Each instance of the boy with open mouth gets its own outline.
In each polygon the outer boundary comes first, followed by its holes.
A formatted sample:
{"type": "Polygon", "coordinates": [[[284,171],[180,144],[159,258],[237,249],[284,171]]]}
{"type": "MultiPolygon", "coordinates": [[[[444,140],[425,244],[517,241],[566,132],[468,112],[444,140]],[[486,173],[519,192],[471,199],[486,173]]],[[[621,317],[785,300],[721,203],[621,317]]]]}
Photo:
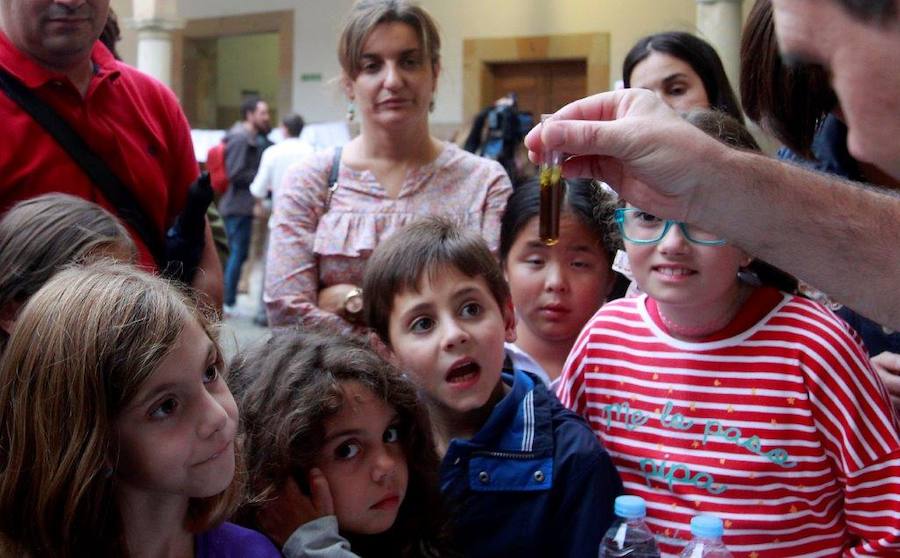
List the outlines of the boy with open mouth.
{"type": "Polygon", "coordinates": [[[368,263],[363,285],[367,323],[386,345],[399,366],[415,380],[429,407],[438,451],[442,457],[440,488],[454,511],[457,542],[467,556],[583,556],[595,553],[612,518],[613,499],[622,492],[622,484],[607,454],[582,418],[567,411],[536,377],[505,364],[504,342],[515,341],[515,319],[508,287],[498,263],[481,238],[442,218],[427,218],[408,226],[377,247],[368,263]]]}

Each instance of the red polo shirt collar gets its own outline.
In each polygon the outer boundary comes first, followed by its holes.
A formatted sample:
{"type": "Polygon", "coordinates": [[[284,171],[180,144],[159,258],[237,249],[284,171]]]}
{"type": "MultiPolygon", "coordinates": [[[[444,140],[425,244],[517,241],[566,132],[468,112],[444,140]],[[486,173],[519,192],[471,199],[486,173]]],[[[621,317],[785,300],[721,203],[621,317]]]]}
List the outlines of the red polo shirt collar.
{"type": "MultiPolygon", "coordinates": [[[[0,31],[0,65],[24,83],[28,88],[36,89],[49,83],[63,81],[74,87],[65,75],[45,68],[25,53],[20,51],[11,41],[4,32],[0,31]]],[[[95,88],[98,82],[118,77],[119,73],[114,56],[100,41],[96,41],[91,52],[91,60],[94,66],[94,76],[88,91],[88,95],[95,88]]]]}

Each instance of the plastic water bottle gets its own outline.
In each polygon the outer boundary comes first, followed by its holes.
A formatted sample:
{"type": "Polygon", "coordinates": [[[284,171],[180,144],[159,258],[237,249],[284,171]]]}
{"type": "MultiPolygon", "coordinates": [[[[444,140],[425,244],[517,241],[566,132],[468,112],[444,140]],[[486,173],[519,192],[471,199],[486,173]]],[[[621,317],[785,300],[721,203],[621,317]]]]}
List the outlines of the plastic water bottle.
{"type": "Polygon", "coordinates": [[[614,510],[617,518],[605,535],[599,551],[599,558],[660,558],[660,553],[654,537],[644,521],[646,514],[646,503],[642,498],[635,496],[618,496],[615,501],[614,510]]]}
{"type": "Polygon", "coordinates": [[[680,558],[733,558],[731,554],[721,540],[724,531],[722,521],[717,517],[710,515],[698,515],[691,519],[691,531],[693,538],[681,553],[680,558]]]}

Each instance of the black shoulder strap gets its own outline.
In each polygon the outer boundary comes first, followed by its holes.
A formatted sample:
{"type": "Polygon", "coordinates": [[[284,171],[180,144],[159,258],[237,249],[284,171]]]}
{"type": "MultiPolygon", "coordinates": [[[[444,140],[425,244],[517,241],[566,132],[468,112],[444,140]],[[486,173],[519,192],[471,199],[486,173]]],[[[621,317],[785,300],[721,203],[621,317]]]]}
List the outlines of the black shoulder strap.
{"type": "Polygon", "coordinates": [[[334,192],[337,188],[337,180],[339,175],[340,163],[342,152],[342,147],[338,146],[335,151],[334,157],[332,163],[327,184],[326,201],[324,209],[326,213],[330,208],[331,200],[334,192]]]}
{"type": "Polygon", "coordinates": [[[87,144],[79,134],[57,113],[16,78],[4,69],[0,67],[0,86],[9,98],[15,102],[48,132],[70,156],[100,190],[106,199],[115,206],[118,216],[126,221],[138,234],[151,251],[161,270],[164,264],[163,234],[156,230],[130,190],[125,184],[87,144]]]}

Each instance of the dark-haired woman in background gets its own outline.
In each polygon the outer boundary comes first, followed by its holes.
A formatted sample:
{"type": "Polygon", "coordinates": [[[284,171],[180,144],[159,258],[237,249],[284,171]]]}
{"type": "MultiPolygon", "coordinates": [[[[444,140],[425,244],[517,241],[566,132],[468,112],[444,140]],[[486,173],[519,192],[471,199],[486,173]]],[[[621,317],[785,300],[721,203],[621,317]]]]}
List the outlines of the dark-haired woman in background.
{"type": "Polygon", "coordinates": [[[623,79],[625,87],[649,89],[676,111],[685,112],[695,109],[711,108],[722,111],[743,123],[743,118],[734,92],[727,77],[721,60],[713,47],[700,38],[685,32],[665,32],[651,35],[640,39],[628,53],[623,64],[623,79]]]}

